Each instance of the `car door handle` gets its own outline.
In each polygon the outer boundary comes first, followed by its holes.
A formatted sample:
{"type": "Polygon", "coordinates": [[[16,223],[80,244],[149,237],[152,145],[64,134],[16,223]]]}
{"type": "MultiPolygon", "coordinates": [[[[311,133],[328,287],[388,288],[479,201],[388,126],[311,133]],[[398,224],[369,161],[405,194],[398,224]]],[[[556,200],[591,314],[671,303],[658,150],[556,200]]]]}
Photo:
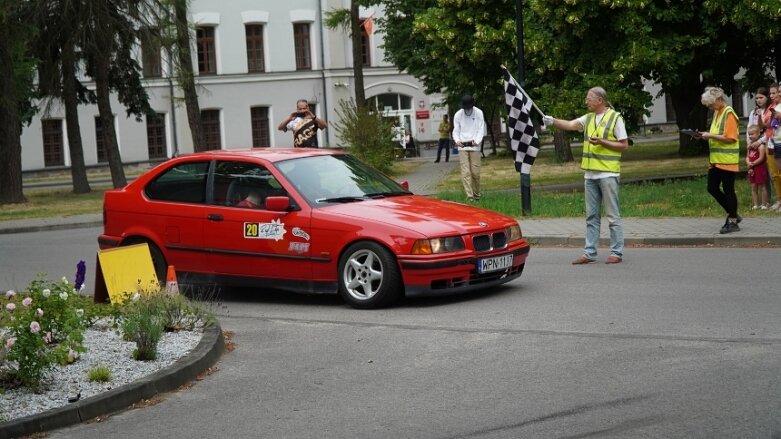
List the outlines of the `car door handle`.
{"type": "Polygon", "coordinates": [[[221,221],[224,219],[222,214],[210,214],[206,217],[211,221],[221,221]]]}

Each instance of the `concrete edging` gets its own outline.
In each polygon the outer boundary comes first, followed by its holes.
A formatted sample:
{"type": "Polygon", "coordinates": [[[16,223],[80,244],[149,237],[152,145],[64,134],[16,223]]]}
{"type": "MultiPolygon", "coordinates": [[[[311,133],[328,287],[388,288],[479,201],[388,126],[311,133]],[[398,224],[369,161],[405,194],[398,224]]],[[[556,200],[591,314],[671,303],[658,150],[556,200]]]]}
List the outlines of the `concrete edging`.
{"type": "Polygon", "coordinates": [[[169,392],[190,381],[216,363],[224,351],[224,341],[221,327],[217,321],[213,326],[205,329],[199,344],[189,353],[171,365],[141,379],[66,406],[11,421],[0,425],[0,439],[25,436],[77,424],[91,419],[125,409],[137,402],[161,393],[169,392]]]}

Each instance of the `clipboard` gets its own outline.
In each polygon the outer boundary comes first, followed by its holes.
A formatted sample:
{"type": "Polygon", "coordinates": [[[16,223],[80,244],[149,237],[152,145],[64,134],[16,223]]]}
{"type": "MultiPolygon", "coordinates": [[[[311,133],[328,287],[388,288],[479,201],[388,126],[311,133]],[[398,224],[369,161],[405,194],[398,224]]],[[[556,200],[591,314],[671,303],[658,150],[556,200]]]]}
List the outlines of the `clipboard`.
{"type": "Polygon", "coordinates": [[[695,130],[688,129],[679,130],[681,134],[686,134],[692,137],[697,137],[701,135],[701,133],[695,130]]]}

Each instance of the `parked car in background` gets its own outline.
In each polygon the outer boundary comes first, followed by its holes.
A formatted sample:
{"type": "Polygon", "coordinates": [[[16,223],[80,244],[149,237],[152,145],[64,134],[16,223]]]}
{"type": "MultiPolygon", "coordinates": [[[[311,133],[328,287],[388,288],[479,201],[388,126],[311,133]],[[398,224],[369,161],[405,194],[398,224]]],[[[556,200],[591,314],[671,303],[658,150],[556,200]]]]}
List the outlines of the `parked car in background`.
{"type": "Polygon", "coordinates": [[[97,240],[101,249],[147,242],[158,278],[163,280],[168,264],[174,265],[181,278],[189,282],[250,286],[309,292],[337,293],[349,304],[359,309],[387,306],[405,295],[449,294],[496,286],[520,277],[530,249],[516,220],[482,208],[412,194],[403,186],[349,154],[339,150],[266,148],[262,149],[209,151],[177,157],[158,165],[123,188],[104,193],[104,230],[97,240]]]}

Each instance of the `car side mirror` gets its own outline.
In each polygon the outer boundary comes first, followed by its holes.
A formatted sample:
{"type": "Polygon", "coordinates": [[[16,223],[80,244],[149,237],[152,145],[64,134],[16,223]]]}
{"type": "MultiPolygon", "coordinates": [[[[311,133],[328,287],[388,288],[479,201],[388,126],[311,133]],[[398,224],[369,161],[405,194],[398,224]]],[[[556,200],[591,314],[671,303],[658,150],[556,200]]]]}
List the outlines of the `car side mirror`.
{"type": "Polygon", "coordinates": [[[399,184],[406,190],[409,191],[409,183],[406,179],[399,184]]]}
{"type": "Polygon", "coordinates": [[[281,212],[288,211],[290,204],[290,199],[286,196],[268,196],[264,201],[265,209],[267,210],[281,212]]]}

